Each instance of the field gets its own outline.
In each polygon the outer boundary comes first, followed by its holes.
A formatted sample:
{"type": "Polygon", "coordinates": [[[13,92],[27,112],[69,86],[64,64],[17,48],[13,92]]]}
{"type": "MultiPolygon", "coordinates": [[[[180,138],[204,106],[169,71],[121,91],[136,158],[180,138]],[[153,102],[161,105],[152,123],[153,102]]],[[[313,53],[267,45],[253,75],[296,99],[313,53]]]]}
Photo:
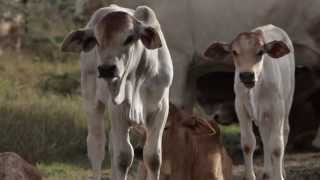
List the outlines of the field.
{"type": "MultiPolygon", "coordinates": [[[[74,0],[56,0],[40,1],[30,0],[26,10],[30,22],[25,26],[28,31],[23,38],[23,43],[21,51],[5,50],[0,56],[0,152],[15,152],[38,168],[46,180],[81,180],[90,177],[90,165],[86,153],[86,136],[87,132],[85,115],[80,94],[80,77],[79,64],[77,55],[59,53],[59,46],[65,34],[76,27],[72,19],[74,0]]],[[[320,152],[300,152],[290,151],[286,157],[286,167],[288,180],[320,180],[320,152]]],[[[239,128],[236,126],[222,127],[223,131],[225,144],[234,161],[235,167],[234,171],[236,180],[240,179],[243,169],[243,161],[239,143],[239,128]]],[[[0,2],[0,12],[8,9],[14,13],[19,13],[20,8],[16,6],[15,1],[5,0],[0,2]]],[[[111,174],[108,154],[103,165],[105,180],[111,174]]],[[[260,150],[256,155],[257,170],[259,177],[261,173],[262,158],[260,150]]],[[[137,167],[135,163],[130,174],[130,179],[134,179],[137,167]]],[[[110,127],[106,122],[106,135],[110,127]]]]}

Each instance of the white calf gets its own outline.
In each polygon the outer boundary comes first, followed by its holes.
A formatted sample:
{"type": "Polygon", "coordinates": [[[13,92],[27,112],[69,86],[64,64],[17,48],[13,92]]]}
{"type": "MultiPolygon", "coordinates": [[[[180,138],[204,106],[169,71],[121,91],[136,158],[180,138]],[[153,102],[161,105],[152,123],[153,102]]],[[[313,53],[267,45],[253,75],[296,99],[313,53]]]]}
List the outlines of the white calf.
{"type": "Polygon", "coordinates": [[[231,55],[235,65],[235,79],[234,90],[236,95],[235,106],[241,129],[241,141],[245,162],[246,171],[245,176],[247,180],[255,180],[256,178],[253,167],[253,155],[256,144],[256,140],[252,128],[252,121],[258,126],[262,138],[264,149],[264,166],[265,170],[264,179],[283,180],[284,176],[283,158],[289,132],[289,122],[288,118],[292,102],[294,90],[294,74],[295,66],[293,48],[291,41],[287,34],[281,29],[272,25],[268,25],[259,27],[250,32],[241,33],[229,44],[219,43],[215,43],[210,46],[205,53],[206,56],[212,58],[221,58],[227,55],[231,55]]]}
{"type": "Polygon", "coordinates": [[[105,155],[104,111],[107,104],[108,114],[111,121],[110,146],[112,158],[112,180],[126,180],[128,171],[132,163],[133,157],[133,150],[129,138],[129,129],[134,125],[141,125],[146,129],[147,138],[144,150],[144,158],[148,173],[148,180],[158,180],[161,163],[161,149],[162,135],[168,114],[169,104],[169,89],[173,76],[173,69],[170,55],[158,21],[153,11],[147,7],[139,7],[135,10],[120,7],[115,5],[97,10],[85,28],[70,33],[64,41],[62,47],[62,51],[81,52],[81,81],[86,110],[88,117],[88,134],[87,141],[88,155],[92,165],[95,179],[101,180],[101,165],[105,155]]]}

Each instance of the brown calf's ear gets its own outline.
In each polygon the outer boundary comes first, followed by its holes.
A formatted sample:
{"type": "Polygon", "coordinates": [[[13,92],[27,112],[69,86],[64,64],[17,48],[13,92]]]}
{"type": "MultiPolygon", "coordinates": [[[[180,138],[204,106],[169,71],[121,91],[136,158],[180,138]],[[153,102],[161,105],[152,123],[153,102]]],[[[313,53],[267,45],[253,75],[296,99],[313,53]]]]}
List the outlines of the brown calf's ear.
{"type": "Polygon", "coordinates": [[[226,43],[218,42],[214,42],[216,43],[211,44],[204,53],[204,56],[209,58],[213,60],[219,59],[218,60],[224,59],[227,55],[231,54],[230,53],[230,45],[226,43]]]}
{"type": "Polygon", "coordinates": [[[82,51],[87,52],[94,48],[96,46],[97,42],[97,41],[94,35],[93,30],[89,29],[82,29],[74,31],[67,35],[63,42],[61,46],[61,51],[66,52],[74,52],[78,53],[82,51]]]}
{"type": "Polygon", "coordinates": [[[150,27],[144,27],[140,35],[140,38],[145,47],[149,49],[154,49],[161,48],[162,46],[161,40],[158,33],[154,28],[150,27]]]}
{"type": "Polygon", "coordinates": [[[281,41],[275,41],[277,40],[270,42],[265,44],[264,47],[265,52],[271,57],[274,58],[278,58],[282,57],[287,54],[290,53],[290,49],[289,48],[285,43],[281,41]]]}

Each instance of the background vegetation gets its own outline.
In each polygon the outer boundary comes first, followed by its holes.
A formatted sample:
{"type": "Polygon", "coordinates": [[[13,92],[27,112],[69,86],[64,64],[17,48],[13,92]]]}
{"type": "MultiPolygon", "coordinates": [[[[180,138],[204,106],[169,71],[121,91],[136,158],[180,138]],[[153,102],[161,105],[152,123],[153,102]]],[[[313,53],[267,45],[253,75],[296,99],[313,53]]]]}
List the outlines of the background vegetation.
{"type": "Polygon", "coordinates": [[[74,8],[74,0],[31,0],[25,5],[18,1],[5,0],[0,2],[1,19],[4,16],[15,16],[21,13],[25,19],[23,24],[24,32],[22,36],[22,48],[18,51],[9,48],[4,50],[3,54],[0,57],[0,152],[12,151],[17,153],[30,162],[37,165],[47,179],[80,179],[88,175],[87,171],[90,166],[86,157],[86,128],[85,115],[83,111],[79,87],[79,80],[80,76],[78,59],[76,55],[65,54],[59,53],[59,45],[63,39],[64,35],[75,26],[72,20],[74,8]]]}

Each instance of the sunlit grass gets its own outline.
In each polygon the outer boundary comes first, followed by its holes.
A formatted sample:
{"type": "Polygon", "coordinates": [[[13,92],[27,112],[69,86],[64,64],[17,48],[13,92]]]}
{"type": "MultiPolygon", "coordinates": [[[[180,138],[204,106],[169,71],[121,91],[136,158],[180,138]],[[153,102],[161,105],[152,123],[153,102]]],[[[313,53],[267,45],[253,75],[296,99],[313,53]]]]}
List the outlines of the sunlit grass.
{"type": "Polygon", "coordinates": [[[5,53],[0,59],[0,125],[1,129],[0,134],[0,151],[12,151],[16,152],[26,159],[32,162],[37,162],[41,160],[60,159],[66,158],[73,154],[85,154],[85,148],[86,128],[85,115],[83,111],[81,97],[77,94],[65,96],[59,94],[43,92],[39,85],[48,73],[57,74],[66,72],[79,71],[79,66],[77,61],[72,61],[64,63],[54,63],[43,61],[35,63],[31,56],[11,53],[5,53]]]}

